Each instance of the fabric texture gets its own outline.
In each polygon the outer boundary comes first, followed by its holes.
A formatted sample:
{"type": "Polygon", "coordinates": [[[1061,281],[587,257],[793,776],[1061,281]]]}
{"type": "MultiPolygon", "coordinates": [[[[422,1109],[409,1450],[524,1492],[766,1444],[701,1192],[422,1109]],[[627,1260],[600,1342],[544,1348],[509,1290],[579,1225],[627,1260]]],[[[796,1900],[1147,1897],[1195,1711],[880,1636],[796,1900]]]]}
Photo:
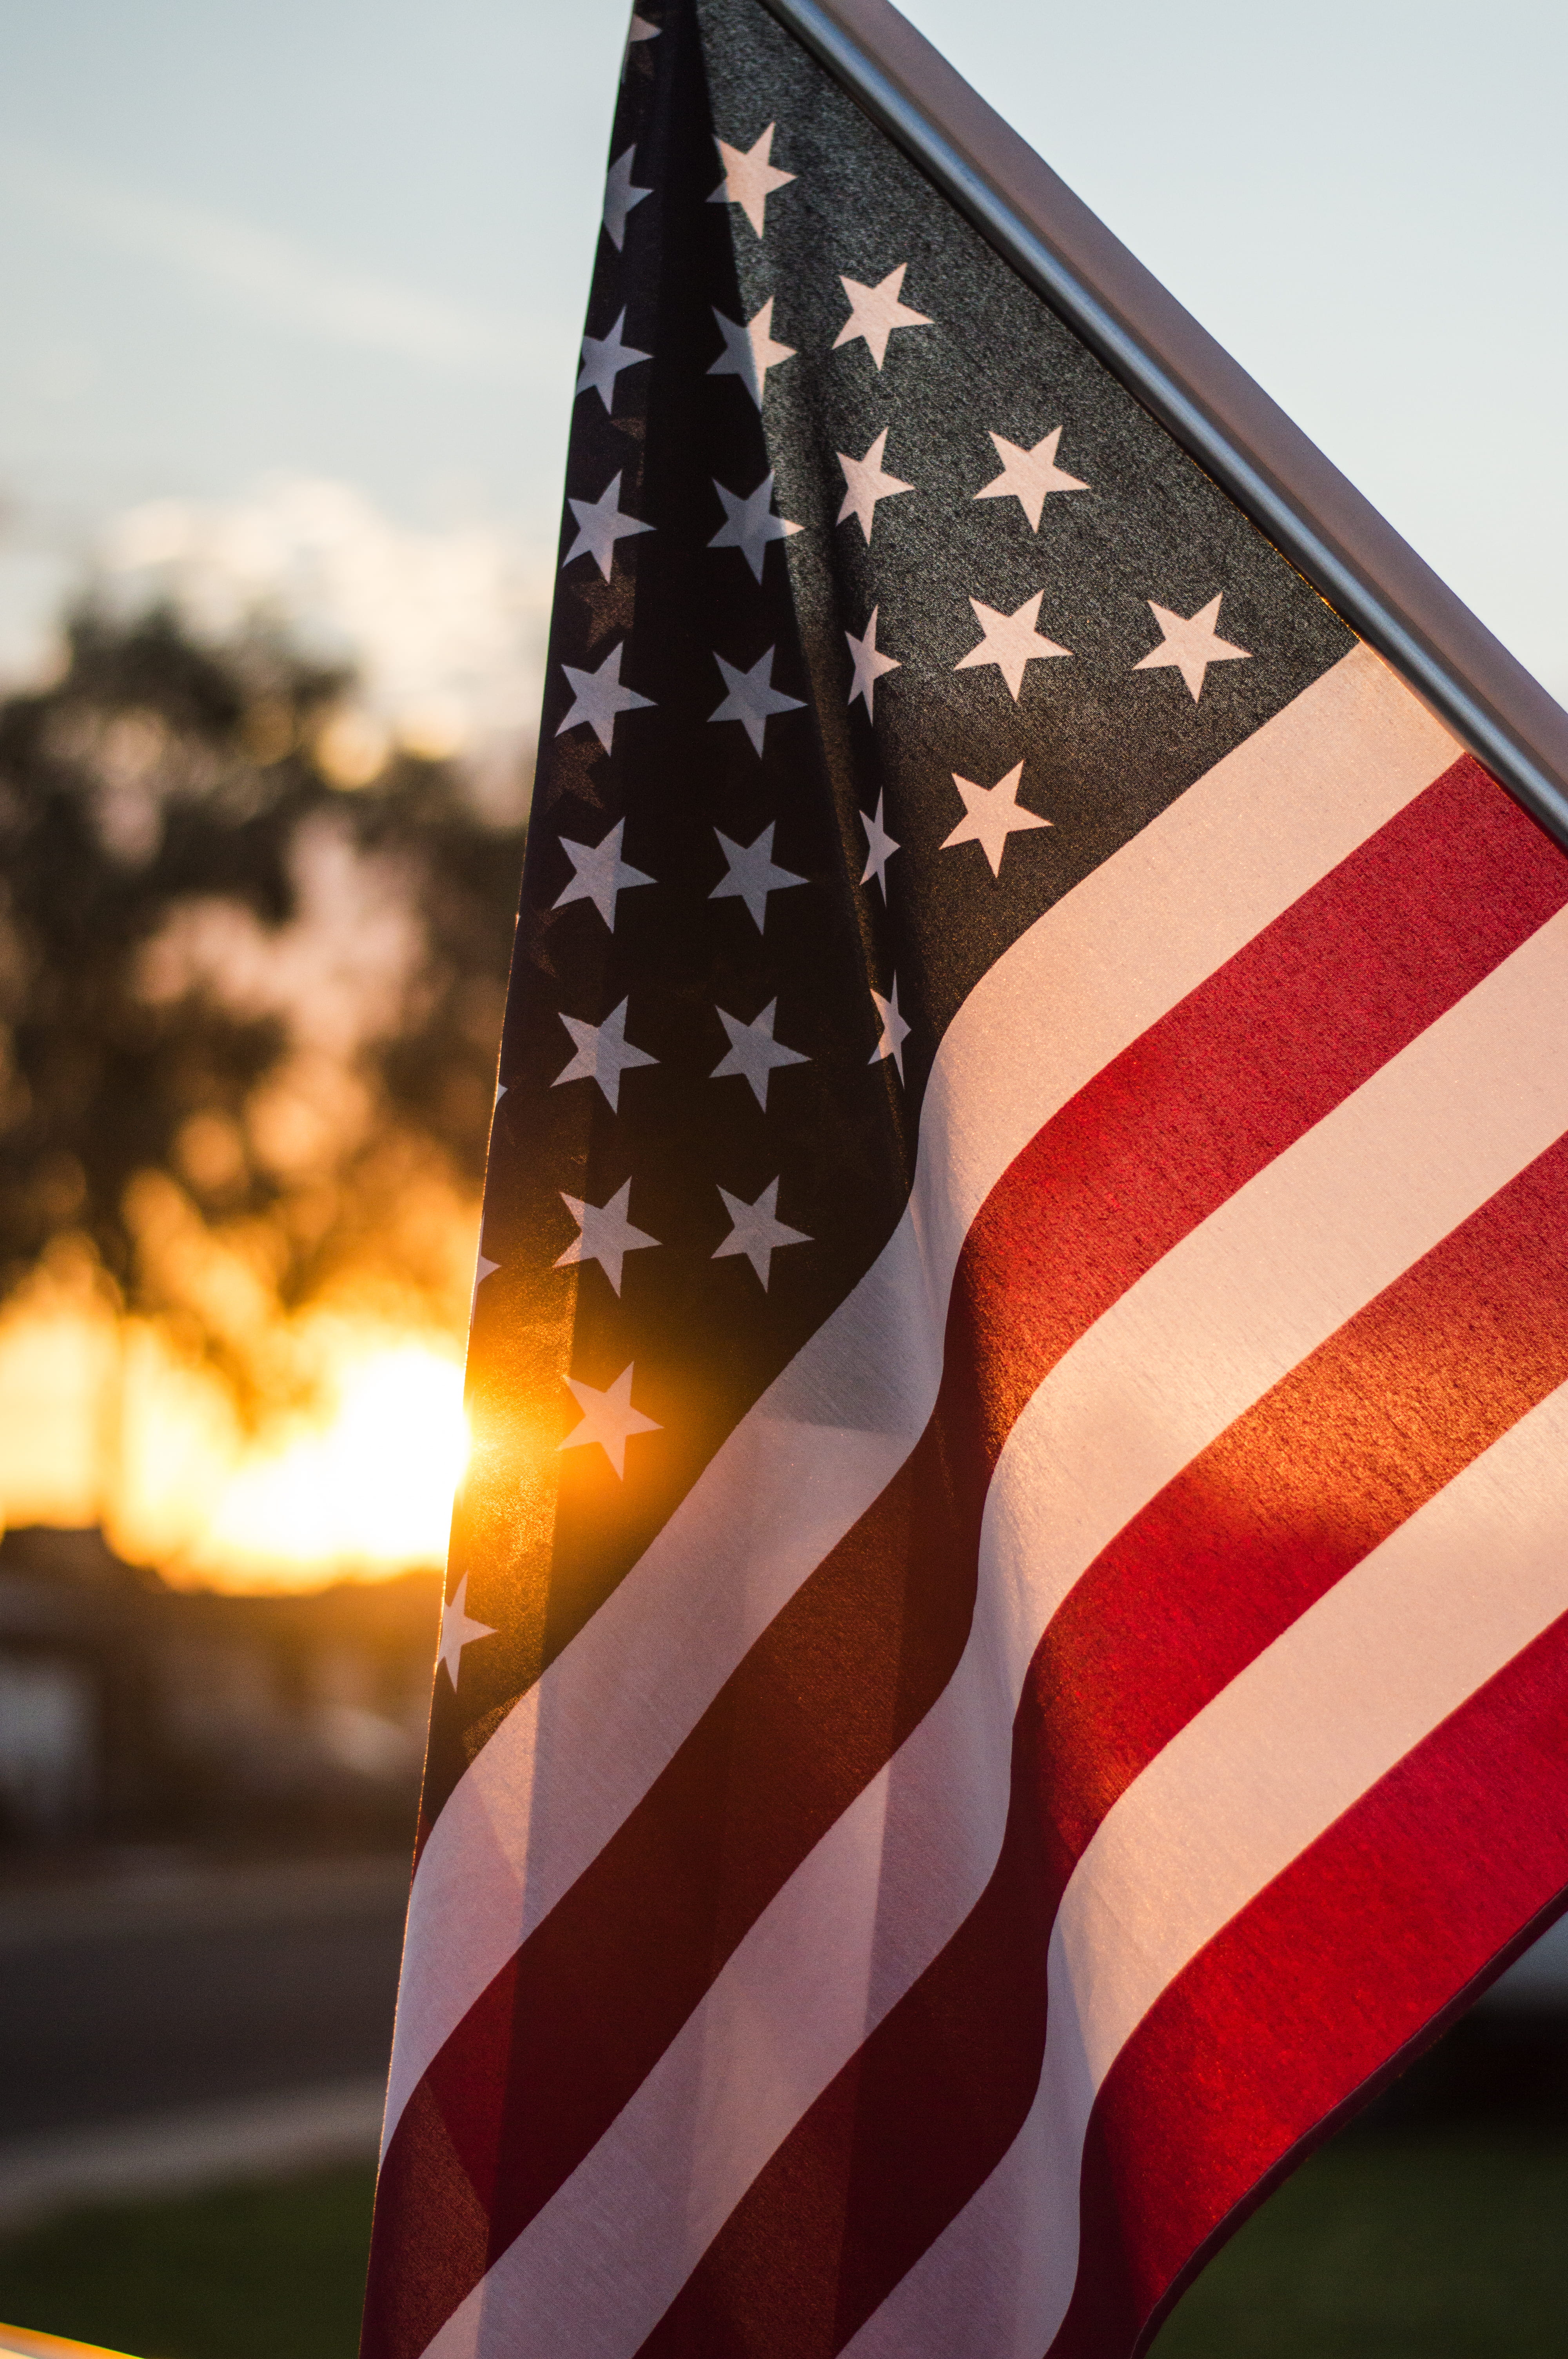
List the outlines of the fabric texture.
{"type": "Polygon", "coordinates": [[[1568,1884],[1568,862],[757,0],[669,0],[632,20],[576,407],[537,779],[500,1076],[468,1372],[474,1450],[457,1510],[367,2296],[365,2359],[1112,2359],[1144,2343],[1191,2271],[1295,2156],[1483,1984],[1568,1884]]]}

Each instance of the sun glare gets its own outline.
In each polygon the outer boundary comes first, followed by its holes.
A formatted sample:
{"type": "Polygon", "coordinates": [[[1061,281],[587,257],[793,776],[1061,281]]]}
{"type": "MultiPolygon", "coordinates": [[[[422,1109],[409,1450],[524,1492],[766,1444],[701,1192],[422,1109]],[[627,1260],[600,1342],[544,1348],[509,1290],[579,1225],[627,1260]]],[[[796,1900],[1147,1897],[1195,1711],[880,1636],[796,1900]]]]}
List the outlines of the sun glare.
{"type": "Polygon", "coordinates": [[[234,1569],[308,1566],[321,1562],[388,1571],[444,1559],[452,1495],[467,1454],[468,1436],[462,1408],[460,1367],[424,1344],[410,1343],[370,1351],[342,1366],[330,1423],[303,1427],[276,1449],[257,1453],[235,1468],[203,1538],[202,1558],[234,1569]]]}
{"type": "Polygon", "coordinates": [[[112,1542],[131,1560],[157,1565],[175,1582],[234,1589],[308,1589],[341,1577],[375,1579],[444,1561],[452,1499],[469,1449],[460,1351],[445,1333],[409,1333],[334,1310],[303,1317],[291,1338],[294,1360],[310,1372],[309,1406],[275,1412],[247,1431],[216,1374],[179,1355],[154,1323],[116,1318],[101,1301],[34,1296],[19,1299],[0,1320],[0,1508],[6,1525],[103,1523],[112,1542]]]}

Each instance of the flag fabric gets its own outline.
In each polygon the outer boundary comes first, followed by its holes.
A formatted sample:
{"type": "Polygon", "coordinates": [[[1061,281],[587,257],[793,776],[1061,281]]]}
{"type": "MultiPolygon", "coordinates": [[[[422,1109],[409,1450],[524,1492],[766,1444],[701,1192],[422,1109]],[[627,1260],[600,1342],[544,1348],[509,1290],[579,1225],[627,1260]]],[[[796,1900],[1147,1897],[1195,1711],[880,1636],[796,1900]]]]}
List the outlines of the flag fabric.
{"type": "Polygon", "coordinates": [[[758,0],[669,0],[632,20],[577,396],[541,749],[489,1170],[468,1377],[475,1446],[456,1519],[366,2305],[367,2359],[1018,2359],[1131,2351],[1229,2225],[1562,1902],[1568,1866],[1568,860],[758,0]]]}

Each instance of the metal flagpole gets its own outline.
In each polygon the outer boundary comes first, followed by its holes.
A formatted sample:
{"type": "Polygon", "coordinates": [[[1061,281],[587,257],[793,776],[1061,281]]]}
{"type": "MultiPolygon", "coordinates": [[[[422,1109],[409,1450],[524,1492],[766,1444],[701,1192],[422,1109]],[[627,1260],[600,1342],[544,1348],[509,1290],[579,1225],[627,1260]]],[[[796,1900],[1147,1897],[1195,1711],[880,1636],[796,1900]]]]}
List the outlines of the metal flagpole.
{"type": "Polygon", "coordinates": [[[1299,569],[1539,821],[1568,847],[1568,715],[1305,436],[888,0],[765,0],[765,5],[817,58],[1299,569]]]}

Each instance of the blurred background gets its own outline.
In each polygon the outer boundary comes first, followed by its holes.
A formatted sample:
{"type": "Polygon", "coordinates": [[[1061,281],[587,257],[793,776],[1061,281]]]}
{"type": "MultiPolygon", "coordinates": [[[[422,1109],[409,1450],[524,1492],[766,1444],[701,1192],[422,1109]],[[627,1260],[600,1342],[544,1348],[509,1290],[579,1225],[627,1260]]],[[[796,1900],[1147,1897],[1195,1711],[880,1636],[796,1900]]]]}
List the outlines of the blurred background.
{"type": "MultiPolygon", "coordinates": [[[[0,0],[0,2315],[176,2359],[351,2352],[448,1518],[465,1450],[461,1370],[496,1049],[523,847],[572,384],[626,13],[622,1],[348,0],[0,0]]],[[[1306,18],[1225,0],[1065,11],[1026,0],[912,0],[908,13],[1266,386],[1554,692],[1568,695],[1568,467],[1562,462],[1568,171],[1558,125],[1568,26],[1560,9],[1325,0],[1306,18]]],[[[1256,2221],[1167,2330],[1171,2353],[1560,2353],[1568,2263],[1568,1956],[1553,1936],[1492,2002],[1256,2221]]]]}

